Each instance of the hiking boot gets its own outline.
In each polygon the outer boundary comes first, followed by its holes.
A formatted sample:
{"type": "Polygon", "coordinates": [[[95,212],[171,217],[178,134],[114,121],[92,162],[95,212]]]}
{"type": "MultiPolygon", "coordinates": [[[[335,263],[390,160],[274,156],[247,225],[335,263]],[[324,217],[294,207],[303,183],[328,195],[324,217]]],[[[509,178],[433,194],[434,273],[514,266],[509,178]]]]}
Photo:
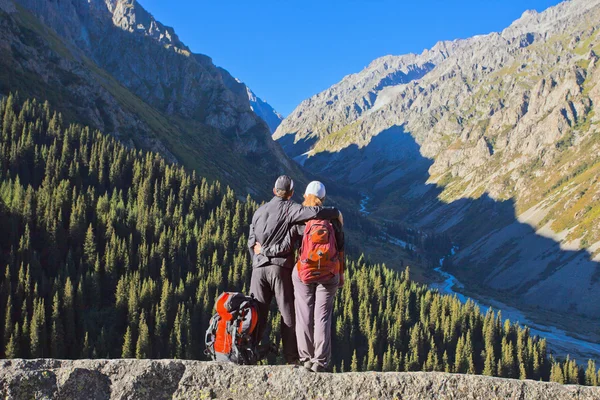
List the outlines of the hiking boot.
{"type": "Polygon", "coordinates": [[[313,364],[312,361],[308,360],[309,361],[305,361],[303,365],[305,369],[312,371],[313,364]]]}

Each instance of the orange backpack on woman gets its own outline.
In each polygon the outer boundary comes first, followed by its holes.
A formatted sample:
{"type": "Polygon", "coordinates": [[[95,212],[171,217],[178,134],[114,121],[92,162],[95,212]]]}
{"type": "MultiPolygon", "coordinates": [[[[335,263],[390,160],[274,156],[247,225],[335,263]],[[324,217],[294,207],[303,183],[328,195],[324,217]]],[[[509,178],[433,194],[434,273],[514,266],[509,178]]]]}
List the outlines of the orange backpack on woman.
{"type": "Polygon", "coordinates": [[[206,349],[205,353],[215,361],[226,361],[246,365],[254,364],[264,356],[258,346],[259,338],[256,337],[256,328],[258,321],[258,309],[257,302],[253,297],[249,297],[240,293],[224,292],[218,298],[215,306],[217,313],[211,318],[205,339],[206,349]]]}
{"type": "Polygon", "coordinates": [[[311,220],[306,223],[300,255],[297,265],[299,277],[306,284],[326,281],[332,278],[340,272],[340,256],[337,246],[334,228],[331,222],[326,220],[311,220]]]}

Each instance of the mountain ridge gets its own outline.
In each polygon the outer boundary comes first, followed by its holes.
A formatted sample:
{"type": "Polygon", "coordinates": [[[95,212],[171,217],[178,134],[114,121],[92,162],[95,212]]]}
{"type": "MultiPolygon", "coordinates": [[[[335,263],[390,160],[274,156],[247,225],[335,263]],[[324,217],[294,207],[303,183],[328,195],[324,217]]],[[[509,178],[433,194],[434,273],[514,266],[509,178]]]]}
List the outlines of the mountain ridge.
{"type": "Polygon", "coordinates": [[[329,89],[303,102],[284,120],[274,135],[288,154],[312,173],[336,177],[339,181],[372,194],[372,216],[383,221],[400,221],[420,228],[449,233],[460,247],[451,272],[480,290],[510,299],[517,305],[564,315],[579,315],[583,321],[600,318],[600,308],[591,300],[600,294],[600,233],[597,228],[600,203],[598,180],[598,106],[600,102],[600,74],[597,63],[600,46],[600,1],[566,1],[540,13],[529,11],[503,31],[439,44],[419,55],[387,56],[373,61],[364,71],[348,76],[329,89]],[[413,71],[429,62],[435,64],[427,73],[399,82],[385,79],[407,75],[406,61],[413,71]]]}

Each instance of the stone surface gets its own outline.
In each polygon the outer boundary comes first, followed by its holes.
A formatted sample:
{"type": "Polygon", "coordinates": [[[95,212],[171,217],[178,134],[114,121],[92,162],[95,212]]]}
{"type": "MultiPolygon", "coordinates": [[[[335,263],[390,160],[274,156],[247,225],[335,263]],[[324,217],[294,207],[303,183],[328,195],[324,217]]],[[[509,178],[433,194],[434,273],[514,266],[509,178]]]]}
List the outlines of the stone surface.
{"type": "Polygon", "coordinates": [[[0,360],[0,397],[7,399],[154,399],[276,399],[497,399],[544,400],[576,399],[583,400],[600,399],[600,388],[595,388],[530,381],[524,381],[465,375],[438,373],[372,373],[314,374],[300,367],[282,366],[244,367],[209,362],[169,360],[79,360],[71,361],[49,360],[0,360]]]}

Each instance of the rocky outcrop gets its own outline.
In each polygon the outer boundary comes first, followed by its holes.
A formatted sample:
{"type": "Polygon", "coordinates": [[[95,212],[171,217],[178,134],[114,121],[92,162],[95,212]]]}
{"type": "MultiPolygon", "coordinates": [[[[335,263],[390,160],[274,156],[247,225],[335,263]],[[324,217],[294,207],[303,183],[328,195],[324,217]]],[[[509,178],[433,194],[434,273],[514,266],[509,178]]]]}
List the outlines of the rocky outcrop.
{"type": "Polygon", "coordinates": [[[33,12],[48,26],[53,29],[65,40],[78,48],[138,96],[166,113],[194,119],[223,130],[231,129],[238,134],[246,132],[256,124],[256,117],[252,112],[246,94],[233,92],[225,83],[228,73],[214,65],[209,57],[191,52],[179,39],[172,28],[168,28],[157,21],[136,0],[94,0],[83,2],[71,0],[56,2],[33,0],[18,0],[18,2],[33,12]]]}
{"type": "Polygon", "coordinates": [[[156,399],[277,399],[463,399],[554,399],[573,399],[588,400],[600,398],[600,388],[593,388],[559,384],[440,373],[371,373],[314,374],[300,367],[279,366],[247,367],[192,361],[152,360],[83,360],[69,361],[47,360],[0,360],[0,397],[8,399],[156,399]]]}
{"type": "Polygon", "coordinates": [[[174,30],[161,24],[135,0],[48,1],[44,0],[0,0],[0,93],[19,92],[22,97],[33,97],[43,101],[48,100],[53,108],[63,113],[66,122],[79,122],[117,137],[130,146],[158,152],[172,162],[178,162],[210,179],[217,179],[241,193],[267,197],[270,193],[273,181],[278,174],[285,173],[303,178],[303,174],[272,139],[268,126],[251,108],[245,85],[238,82],[224,69],[215,66],[209,56],[193,53],[179,39],[174,30]]]}

